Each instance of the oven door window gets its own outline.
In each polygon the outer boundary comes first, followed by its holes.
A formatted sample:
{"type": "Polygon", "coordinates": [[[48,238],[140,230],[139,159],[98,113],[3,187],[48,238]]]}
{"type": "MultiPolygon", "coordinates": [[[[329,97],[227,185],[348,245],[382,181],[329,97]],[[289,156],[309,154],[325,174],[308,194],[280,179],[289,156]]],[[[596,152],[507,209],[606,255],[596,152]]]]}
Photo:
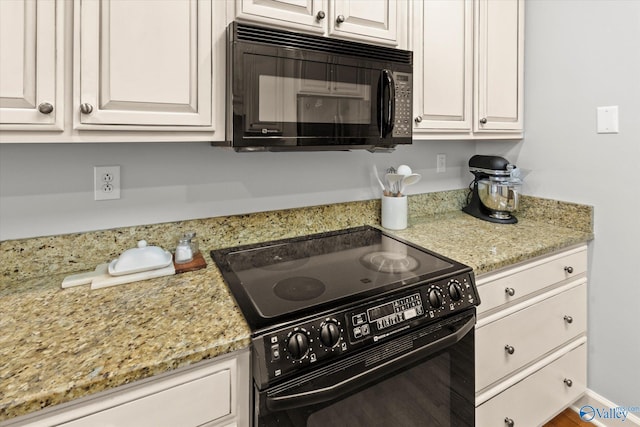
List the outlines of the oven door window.
{"type": "Polygon", "coordinates": [[[351,140],[355,143],[362,138],[379,136],[376,114],[377,85],[380,72],[358,67],[245,53],[243,57],[245,74],[244,79],[246,86],[244,90],[245,113],[244,130],[245,135],[254,135],[258,137],[299,138],[299,144],[304,145],[304,138],[316,138],[320,135],[328,139],[323,143],[329,143],[333,140],[351,140]]]}
{"type": "MultiPolygon", "coordinates": [[[[474,384],[473,328],[462,339],[455,344],[412,364],[373,380],[367,380],[365,384],[346,394],[338,396],[328,401],[275,411],[258,414],[258,426],[297,426],[318,427],[330,425],[355,427],[362,426],[415,426],[454,427],[473,426],[475,421],[474,384]]],[[[259,405],[264,410],[264,404],[259,405]]]]}

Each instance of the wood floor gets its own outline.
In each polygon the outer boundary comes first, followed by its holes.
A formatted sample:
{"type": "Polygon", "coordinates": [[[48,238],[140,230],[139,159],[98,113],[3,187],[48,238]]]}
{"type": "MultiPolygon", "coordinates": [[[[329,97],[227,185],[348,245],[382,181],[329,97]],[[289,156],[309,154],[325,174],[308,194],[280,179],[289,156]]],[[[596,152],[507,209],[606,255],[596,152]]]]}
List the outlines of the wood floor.
{"type": "Polygon", "coordinates": [[[593,424],[588,422],[582,421],[577,413],[570,409],[566,409],[561,413],[542,427],[574,427],[578,426],[583,427],[593,427],[593,424]]]}

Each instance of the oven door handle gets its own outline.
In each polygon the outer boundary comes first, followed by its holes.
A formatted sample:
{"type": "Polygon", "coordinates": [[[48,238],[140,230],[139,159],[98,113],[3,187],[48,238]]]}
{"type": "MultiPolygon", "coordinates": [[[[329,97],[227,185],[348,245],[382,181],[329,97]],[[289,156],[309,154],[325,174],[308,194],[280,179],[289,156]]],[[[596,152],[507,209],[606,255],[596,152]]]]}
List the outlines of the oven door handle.
{"type": "Polygon", "coordinates": [[[324,388],[281,396],[266,396],[266,405],[269,410],[276,411],[291,409],[330,401],[345,395],[363,386],[368,384],[385,375],[389,374],[459,342],[467,333],[473,329],[475,321],[475,315],[458,327],[456,331],[429,344],[413,350],[405,354],[345,380],[324,388]]]}

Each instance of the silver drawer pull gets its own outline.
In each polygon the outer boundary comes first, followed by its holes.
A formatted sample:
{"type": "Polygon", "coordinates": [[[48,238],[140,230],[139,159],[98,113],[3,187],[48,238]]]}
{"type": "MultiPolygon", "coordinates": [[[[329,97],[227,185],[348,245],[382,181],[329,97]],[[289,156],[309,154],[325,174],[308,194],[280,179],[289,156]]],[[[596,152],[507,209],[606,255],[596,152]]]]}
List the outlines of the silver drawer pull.
{"type": "Polygon", "coordinates": [[[569,324],[571,324],[573,322],[573,318],[571,316],[565,315],[564,318],[565,322],[569,324]]]}
{"type": "Polygon", "coordinates": [[[514,296],[515,294],[515,289],[513,288],[508,287],[505,289],[505,293],[509,295],[510,296],[514,296]]]}
{"type": "Polygon", "coordinates": [[[513,353],[514,355],[515,349],[513,346],[509,345],[505,345],[505,350],[508,354],[512,355],[513,353]]]}
{"type": "Polygon", "coordinates": [[[506,426],[511,427],[513,427],[515,424],[513,420],[507,417],[506,417],[504,421],[506,426]]]}
{"type": "Polygon", "coordinates": [[[571,379],[565,378],[563,382],[564,382],[567,387],[572,387],[572,383],[573,384],[571,379]]]}
{"type": "Polygon", "coordinates": [[[568,273],[568,274],[572,274],[574,270],[573,267],[569,266],[565,266],[567,267],[564,267],[564,271],[568,273]]]}

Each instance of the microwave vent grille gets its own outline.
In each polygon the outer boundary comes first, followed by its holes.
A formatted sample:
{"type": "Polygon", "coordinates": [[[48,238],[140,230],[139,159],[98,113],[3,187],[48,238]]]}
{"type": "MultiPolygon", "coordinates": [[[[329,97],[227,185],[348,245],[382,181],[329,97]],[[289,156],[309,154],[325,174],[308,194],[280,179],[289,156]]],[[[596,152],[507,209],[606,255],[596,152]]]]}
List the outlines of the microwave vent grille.
{"type": "Polygon", "coordinates": [[[408,64],[412,64],[412,52],[403,50],[372,45],[317,36],[302,34],[288,31],[271,29],[242,24],[234,22],[233,26],[235,34],[234,40],[261,43],[285,47],[297,48],[351,56],[368,58],[378,60],[408,64]]]}

